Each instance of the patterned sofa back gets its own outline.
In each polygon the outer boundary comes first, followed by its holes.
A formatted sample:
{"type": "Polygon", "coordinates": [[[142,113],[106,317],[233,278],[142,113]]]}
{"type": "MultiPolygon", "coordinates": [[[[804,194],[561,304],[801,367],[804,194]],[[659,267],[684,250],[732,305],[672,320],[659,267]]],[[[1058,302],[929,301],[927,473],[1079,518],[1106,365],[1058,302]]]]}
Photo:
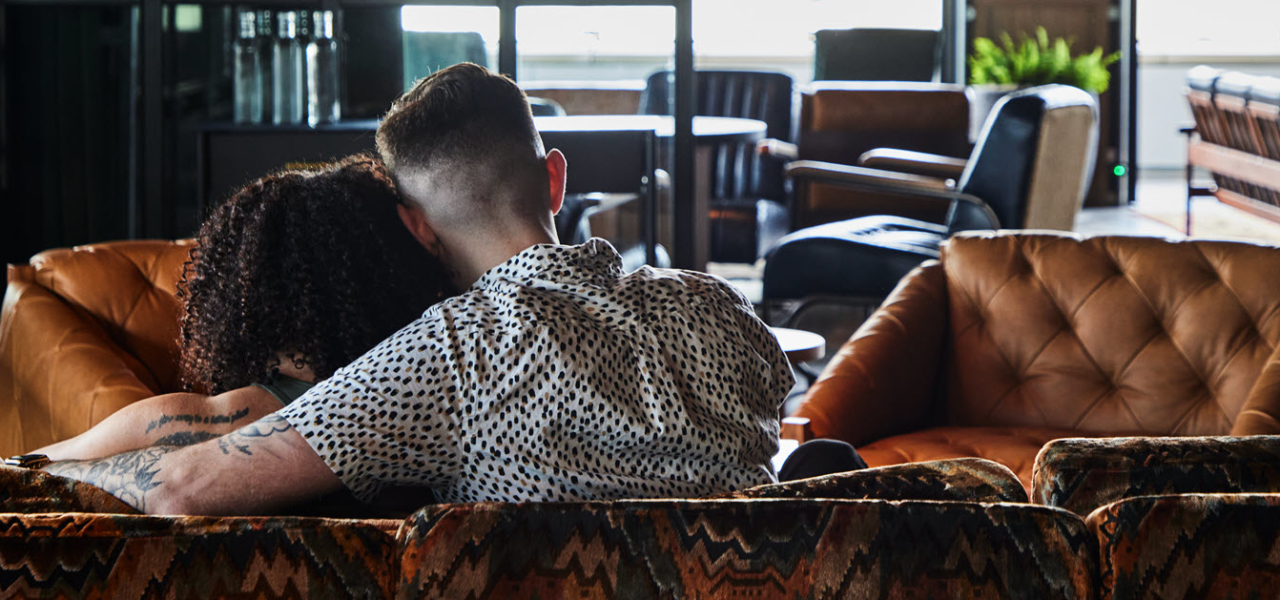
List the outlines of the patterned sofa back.
{"type": "Polygon", "coordinates": [[[177,284],[192,245],[190,241],[127,241],[50,250],[34,256],[29,265],[10,265],[8,272],[8,285],[0,318],[0,454],[14,454],[78,434],[115,411],[141,398],[181,390],[177,364],[177,341],[182,302],[176,297],[177,284]]]}
{"type": "MultiPolygon", "coordinates": [[[[1241,413],[1279,415],[1275,395],[1252,391],[1268,387],[1258,380],[1280,342],[1280,248],[1225,242],[1197,241],[1178,242],[1140,237],[1080,237],[1032,233],[1015,235],[984,234],[956,236],[943,251],[951,320],[945,355],[949,421],[957,425],[1031,426],[1070,429],[1093,434],[1217,435],[1231,434],[1241,413]]],[[[1280,421],[1250,417],[1249,431],[1234,430],[1236,434],[1269,433],[1280,421]]]]}

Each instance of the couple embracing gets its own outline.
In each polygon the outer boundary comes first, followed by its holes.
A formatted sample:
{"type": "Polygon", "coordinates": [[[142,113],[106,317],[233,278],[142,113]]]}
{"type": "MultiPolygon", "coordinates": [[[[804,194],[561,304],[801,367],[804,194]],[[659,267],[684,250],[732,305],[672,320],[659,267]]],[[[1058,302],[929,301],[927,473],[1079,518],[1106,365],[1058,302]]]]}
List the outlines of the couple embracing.
{"type": "Polygon", "coordinates": [[[440,71],[397,100],[376,133],[380,159],[350,158],[322,171],[276,174],[249,185],[216,211],[202,229],[184,280],[183,371],[188,383],[216,395],[165,395],[130,406],[79,437],[41,450],[53,459],[44,470],[96,485],[143,512],[170,514],[266,514],[345,490],[364,503],[377,503],[394,489],[430,489],[433,501],[553,501],[702,496],[776,481],[770,459],[777,450],[779,406],[795,381],[777,342],[741,293],[719,278],[692,272],[647,268],[625,274],[616,250],[600,239],[575,246],[558,245],[552,218],[562,203],[567,162],[558,150],[544,150],[523,93],[513,81],[474,65],[462,64],[440,71]]]}

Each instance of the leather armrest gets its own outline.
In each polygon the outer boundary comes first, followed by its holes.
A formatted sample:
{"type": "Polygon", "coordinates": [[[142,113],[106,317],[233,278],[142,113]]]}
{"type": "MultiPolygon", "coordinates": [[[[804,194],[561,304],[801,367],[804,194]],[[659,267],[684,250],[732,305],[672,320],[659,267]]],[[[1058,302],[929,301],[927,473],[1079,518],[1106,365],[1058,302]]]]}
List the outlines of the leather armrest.
{"type": "Polygon", "coordinates": [[[859,157],[858,166],[899,172],[943,179],[959,179],[967,165],[968,160],[940,155],[896,149],[883,148],[870,150],[859,157]]]}
{"type": "Polygon", "coordinates": [[[974,229],[999,229],[999,221],[994,212],[987,204],[977,197],[959,192],[945,181],[934,178],[827,162],[806,160],[790,162],[785,168],[786,175],[800,184],[815,182],[858,190],[914,196],[923,199],[935,199],[948,205],[947,225],[950,233],[974,229]]]}
{"type": "Polygon", "coordinates": [[[1257,435],[1280,435],[1280,346],[1278,346],[1267,360],[1244,403],[1230,432],[1234,436],[1257,435]]]}
{"type": "Polygon", "coordinates": [[[756,150],[757,154],[763,157],[770,157],[782,160],[790,161],[799,159],[798,146],[784,141],[771,138],[768,138],[757,141],[756,145],[756,150]]]}
{"type": "Polygon", "coordinates": [[[929,260],[908,274],[880,307],[842,347],[810,389],[804,402],[792,416],[809,418],[814,437],[843,440],[855,446],[924,427],[934,417],[936,384],[948,319],[946,281],[942,264],[929,260]]]}
{"type": "Polygon", "coordinates": [[[117,345],[92,317],[74,309],[47,289],[22,278],[22,267],[11,267],[9,284],[0,318],[0,456],[14,455],[77,435],[112,413],[135,401],[155,395],[159,387],[143,364],[117,345]]]}
{"type": "Polygon", "coordinates": [[[785,167],[786,176],[798,180],[813,180],[831,184],[844,185],[872,190],[902,193],[919,193],[932,196],[946,196],[955,192],[945,181],[934,178],[820,161],[801,160],[790,163],[785,167]]]}

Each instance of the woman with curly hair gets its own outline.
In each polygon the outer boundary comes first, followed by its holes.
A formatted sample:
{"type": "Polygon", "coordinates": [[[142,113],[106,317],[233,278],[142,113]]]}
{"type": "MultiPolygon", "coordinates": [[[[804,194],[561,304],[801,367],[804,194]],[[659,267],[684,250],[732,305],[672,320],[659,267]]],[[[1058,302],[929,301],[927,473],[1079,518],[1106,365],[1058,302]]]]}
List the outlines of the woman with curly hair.
{"type": "Polygon", "coordinates": [[[273,174],[245,186],[212,213],[200,230],[177,292],[185,305],[180,337],[182,374],[188,389],[204,393],[173,393],[147,399],[124,408],[81,435],[36,451],[55,460],[99,458],[152,445],[187,445],[227,433],[274,412],[421,315],[430,306],[450,295],[450,279],[442,263],[411,236],[399,217],[400,199],[386,170],[376,159],[356,155],[320,171],[290,171],[273,174]]]}

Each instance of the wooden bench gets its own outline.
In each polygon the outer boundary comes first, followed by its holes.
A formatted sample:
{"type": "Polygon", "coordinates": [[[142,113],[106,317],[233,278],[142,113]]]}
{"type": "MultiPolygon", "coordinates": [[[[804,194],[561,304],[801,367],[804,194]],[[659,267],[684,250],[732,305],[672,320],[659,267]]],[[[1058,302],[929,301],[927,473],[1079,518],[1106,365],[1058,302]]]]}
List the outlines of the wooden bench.
{"type": "Polygon", "coordinates": [[[1186,234],[1192,234],[1191,200],[1197,196],[1215,196],[1220,202],[1280,223],[1280,78],[1255,76],[1200,66],[1188,72],[1186,95],[1195,119],[1195,127],[1182,130],[1188,135],[1186,234]],[[1195,186],[1192,179],[1194,167],[1204,168],[1213,175],[1214,186],[1195,186]]]}

